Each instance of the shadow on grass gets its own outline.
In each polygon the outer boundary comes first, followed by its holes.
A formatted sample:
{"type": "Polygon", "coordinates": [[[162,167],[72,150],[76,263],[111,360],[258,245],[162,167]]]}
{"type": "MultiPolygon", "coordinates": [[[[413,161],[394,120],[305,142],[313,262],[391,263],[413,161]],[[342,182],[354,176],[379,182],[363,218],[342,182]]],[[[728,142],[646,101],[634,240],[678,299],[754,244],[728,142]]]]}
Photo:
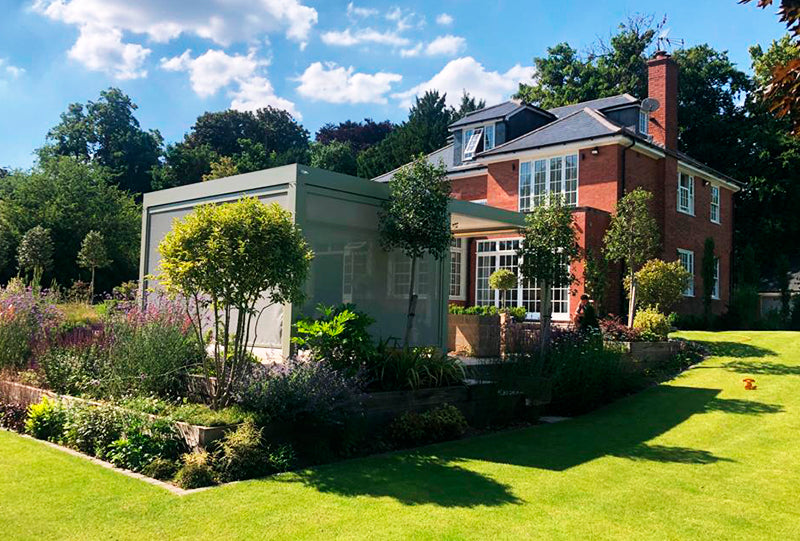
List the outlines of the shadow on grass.
{"type": "Polygon", "coordinates": [[[750,415],[756,415],[778,413],[784,411],[783,405],[771,404],[747,400],[735,399],[713,399],[706,404],[705,411],[709,412],[714,411],[719,411],[727,413],[750,415]]]}
{"type": "Polygon", "coordinates": [[[707,347],[710,353],[715,356],[743,358],[760,358],[772,356],[777,356],[776,352],[769,349],[745,343],[737,342],[715,341],[692,340],[702,344],[707,347]]]}
{"type": "Polygon", "coordinates": [[[319,467],[297,473],[297,478],[288,480],[301,482],[323,492],[351,496],[390,497],[406,505],[433,504],[444,507],[497,506],[522,503],[512,492],[509,487],[490,478],[459,466],[455,458],[444,459],[421,452],[410,454],[392,454],[350,463],[345,467],[337,465],[319,467]]]}
{"type": "Polygon", "coordinates": [[[800,366],[793,366],[765,361],[755,361],[751,362],[741,361],[729,361],[722,367],[730,371],[746,374],[767,375],[800,375],[800,366]]]}
{"type": "Polygon", "coordinates": [[[731,459],[718,457],[708,451],[682,447],[640,444],[629,449],[615,453],[614,456],[635,460],[654,461],[668,463],[691,464],[709,464],[722,461],[727,462],[733,462],[731,459]]]}

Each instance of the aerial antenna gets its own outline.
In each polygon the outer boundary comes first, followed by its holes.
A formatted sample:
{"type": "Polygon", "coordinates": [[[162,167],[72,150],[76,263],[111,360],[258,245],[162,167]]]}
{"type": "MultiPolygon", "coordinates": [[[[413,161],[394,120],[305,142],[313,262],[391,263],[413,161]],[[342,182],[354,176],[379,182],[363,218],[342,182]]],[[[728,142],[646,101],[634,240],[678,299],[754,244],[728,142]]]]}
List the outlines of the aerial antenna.
{"type": "Polygon", "coordinates": [[[670,28],[664,28],[659,34],[656,41],[657,50],[662,51],[666,51],[668,47],[672,49],[680,48],[684,47],[685,43],[684,39],[676,38],[670,38],[669,34],[671,30],[670,28]]]}

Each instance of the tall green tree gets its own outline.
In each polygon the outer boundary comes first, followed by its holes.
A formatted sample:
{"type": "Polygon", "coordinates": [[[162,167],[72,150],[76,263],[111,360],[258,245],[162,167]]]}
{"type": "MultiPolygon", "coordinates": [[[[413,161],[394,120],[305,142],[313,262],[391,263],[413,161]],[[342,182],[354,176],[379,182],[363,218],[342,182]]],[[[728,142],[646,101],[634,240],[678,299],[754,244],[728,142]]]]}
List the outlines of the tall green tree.
{"type": "Polygon", "coordinates": [[[327,123],[318,130],[315,136],[315,141],[326,145],[336,141],[342,143],[349,143],[356,153],[360,152],[379,143],[389,135],[395,128],[394,124],[389,121],[376,122],[367,117],[363,122],[345,121],[338,124],[327,123]]]}
{"type": "Polygon", "coordinates": [[[648,260],[656,257],[659,249],[660,239],[658,225],[650,213],[648,206],[653,197],[651,192],[641,188],[637,188],[627,194],[617,202],[615,211],[604,237],[604,249],[606,257],[611,261],[617,261],[624,264],[628,273],[629,293],[628,326],[632,326],[635,313],[636,302],[636,271],[648,260]]]}
{"type": "Polygon", "coordinates": [[[69,284],[80,277],[80,270],[76,260],[83,239],[90,230],[103,232],[109,256],[113,261],[108,272],[98,276],[98,288],[106,292],[121,282],[135,278],[138,274],[141,212],[134,199],[133,195],[113,185],[105,168],[83,162],[77,158],[61,157],[46,160],[27,172],[18,171],[0,180],[0,220],[7,225],[11,244],[10,249],[15,251],[26,231],[38,225],[50,230],[54,246],[53,258],[58,264],[53,266],[51,274],[61,285],[69,284]]]}
{"type": "Polygon", "coordinates": [[[318,168],[350,175],[357,175],[357,158],[352,146],[349,142],[343,142],[336,140],[326,144],[318,142],[311,143],[310,160],[310,165],[318,168]]]}
{"type": "Polygon", "coordinates": [[[570,286],[576,280],[571,271],[571,265],[579,256],[580,252],[577,242],[577,235],[571,209],[565,205],[561,197],[551,197],[546,204],[535,207],[533,211],[526,216],[526,224],[518,251],[519,267],[522,278],[530,283],[537,283],[541,292],[540,322],[541,326],[540,338],[543,352],[549,347],[551,332],[552,308],[552,294],[553,288],[570,286]]]}
{"type": "Polygon", "coordinates": [[[40,284],[45,271],[49,270],[53,263],[53,257],[54,247],[51,235],[50,230],[38,225],[29,230],[23,235],[18,248],[17,257],[20,271],[25,272],[31,272],[32,276],[32,284],[37,288],[40,284]]]}
{"type": "Polygon", "coordinates": [[[127,95],[117,88],[110,88],[100,93],[100,99],[84,104],[76,103],[70,104],[67,111],[61,115],[61,121],[48,132],[46,145],[38,151],[41,159],[51,156],[71,156],[86,162],[106,167],[110,180],[121,188],[137,194],[150,190],[151,180],[150,171],[158,165],[162,150],[163,139],[157,130],[143,130],[134,114],[138,107],[127,95]]]}
{"type": "Polygon", "coordinates": [[[95,290],[95,274],[97,269],[106,267],[110,265],[112,261],[108,256],[103,235],[98,231],[92,230],[87,233],[82,242],[80,251],[78,253],[78,264],[82,267],[90,269],[91,273],[89,303],[93,302],[95,290]]]}
{"type": "Polygon", "coordinates": [[[479,100],[472,96],[464,89],[458,108],[455,109],[453,116],[453,121],[459,120],[468,114],[486,107],[486,104],[485,100],[479,100]]]}
{"type": "Polygon", "coordinates": [[[395,174],[390,186],[389,198],[383,204],[379,219],[379,226],[381,243],[386,251],[398,249],[411,260],[406,331],[403,344],[408,347],[412,334],[417,298],[415,289],[417,260],[427,254],[439,260],[448,254],[452,238],[449,207],[448,207],[451,190],[444,166],[430,164],[424,155],[419,155],[413,162],[403,167],[395,174]]]}
{"type": "Polygon", "coordinates": [[[420,153],[427,154],[446,145],[449,133],[448,128],[454,117],[454,110],[446,105],[446,96],[434,91],[427,91],[422,97],[418,97],[410,110],[408,120],[397,128],[380,143],[358,154],[358,175],[365,178],[373,178],[410,162],[420,153]]]}

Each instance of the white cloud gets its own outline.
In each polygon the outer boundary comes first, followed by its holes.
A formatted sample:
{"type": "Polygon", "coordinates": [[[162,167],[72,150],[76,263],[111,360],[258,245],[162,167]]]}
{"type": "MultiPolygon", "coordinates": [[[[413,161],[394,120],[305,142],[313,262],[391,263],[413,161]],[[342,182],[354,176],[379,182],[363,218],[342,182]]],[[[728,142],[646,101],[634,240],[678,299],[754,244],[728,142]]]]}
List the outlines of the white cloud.
{"type": "Polygon", "coordinates": [[[423,54],[427,56],[454,56],[462,52],[466,45],[466,40],[462,37],[450,35],[438,37],[426,45],[421,42],[410,48],[401,49],[400,53],[401,57],[417,57],[423,54]]]}
{"type": "Polygon", "coordinates": [[[294,103],[276,95],[270,82],[261,72],[269,63],[265,60],[256,58],[255,51],[250,51],[247,56],[238,54],[230,55],[221,50],[210,49],[200,56],[193,58],[189,49],[179,56],[161,59],[161,68],[170,71],[188,71],[192,88],[198,96],[205,98],[215,94],[225,87],[236,86],[227,93],[232,97],[231,108],[241,110],[253,110],[269,105],[286,110],[299,119],[302,118],[294,103]]]}
{"type": "Polygon", "coordinates": [[[456,59],[447,63],[440,72],[435,75],[429,80],[402,92],[390,95],[398,101],[400,106],[405,108],[411,105],[415,96],[421,95],[427,90],[434,89],[447,94],[447,103],[452,106],[457,106],[464,89],[477,99],[484,99],[490,105],[501,101],[516,91],[520,82],[529,80],[535,69],[531,66],[522,66],[517,64],[504,73],[493,71],[487,71],[484,66],[473,58],[468,56],[456,59]]]}
{"type": "Polygon", "coordinates": [[[10,78],[15,79],[22,75],[25,71],[23,68],[10,64],[6,58],[0,58],[0,73],[6,73],[10,78]]]}
{"type": "Polygon", "coordinates": [[[34,10],[52,19],[82,27],[91,25],[144,35],[156,42],[167,42],[183,34],[188,34],[211,40],[220,45],[226,46],[234,42],[243,42],[258,39],[264,34],[284,32],[287,38],[302,43],[306,42],[312,28],[318,20],[317,11],[294,0],[195,0],[191,1],[153,0],[34,0],[34,10]]]}
{"type": "Polygon", "coordinates": [[[386,95],[391,89],[392,84],[400,82],[403,78],[399,74],[384,72],[378,72],[373,74],[357,73],[353,67],[346,68],[333,63],[313,62],[298,79],[300,85],[296,88],[300,94],[313,100],[334,103],[387,103],[386,95]]]}
{"type": "Polygon", "coordinates": [[[453,17],[446,13],[440,13],[436,18],[436,23],[442,26],[447,26],[451,25],[454,21],[453,17]]]}
{"type": "Polygon", "coordinates": [[[302,120],[302,116],[292,101],[277,96],[270,82],[264,77],[257,76],[249,79],[241,81],[237,90],[228,93],[233,98],[231,104],[232,109],[243,111],[253,111],[268,106],[268,105],[276,108],[285,110],[294,116],[297,120],[302,120]]]}
{"type": "Polygon", "coordinates": [[[436,38],[425,47],[425,53],[429,56],[436,56],[440,55],[449,56],[453,56],[461,52],[466,46],[466,40],[462,37],[450,35],[444,35],[436,38]]]}
{"type": "Polygon", "coordinates": [[[322,41],[328,45],[341,46],[345,47],[370,43],[398,47],[407,46],[411,41],[407,38],[403,37],[394,31],[388,31],[382,32],[369,28],[365,28],[354,32],[349,29],[342,31],[331,31],[323,33],[321,37],[322,41]]]}
{"type": "Polygon", "coordinates": [[[68,52],[68,56],[80,62],[90,70],[105,72],[118,79],[124,80],[144,77],[148,74],[142,67],[151,50],[138,44],[122,43],[122,32],[116,29],[92,24],[81,26],[78,39],[68,52]]]}
{"type": "Polygon", "coordinates": [[[188,71],[193,90],[201,97],[208,97],[215,94],[222,88],[234,81],[243,81],[253,76],[259,66],[266,65],[266,61],[257,60],[252,52],[246,56],[236,54],[229,55],[222,51],[213,49],[196,58],[192,58],[190,49],[186,51],[180,56],[169,59],[162,59],[161,65],[163,69],[170,71],[188,71]]]}
{"type": "Polygon", "coordinates": [[[351,19],[360,18],[364,18],[374,16],[378,14],[378,10],[374,8],[367,8],[355,6],[354,2],[350,2],[347,6],[347,14],[351,19]]]}

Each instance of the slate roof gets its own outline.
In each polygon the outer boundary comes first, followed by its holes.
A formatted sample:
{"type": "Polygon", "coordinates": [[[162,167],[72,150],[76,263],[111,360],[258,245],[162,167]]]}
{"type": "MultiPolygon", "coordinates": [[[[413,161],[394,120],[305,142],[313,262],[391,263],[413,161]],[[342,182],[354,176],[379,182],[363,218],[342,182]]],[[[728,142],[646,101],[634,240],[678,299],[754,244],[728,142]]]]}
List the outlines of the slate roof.
{"type": "MultiPolygon", "coordinates": [[[[442,163],[446,166],[448,174],[470,171],[483,171],[487,169],[486,166],[476,162],[467,162],[457,166],[453,162],[454,157],[453,142],[433,152],[426,157],[429,162],[435,165],[442,163]]],[[[400,167],[372,179],[377,182],[386,182],[390,181],[395,173],[400,167]]]]}
{"type": "Polygon", "coordinates": [[[483,108],[468,114],[461,119],[451,124],[449,128],[453,128],[465,125],[504,117],[519,108],[524,106],[519,103],[514,101],[507,101],[496,105],[483,108]]]}
{"type": "Polygon", "coordinates": [[[623,128],[587,107],[575,111],[539,128],[485,152],[480,153],[478,157],[491,156],[562,143],[612,135],[621,133],[623,128]]]}
{"type": "Polygon", "coordinates": [[[596,99],[565,106],[549,109],[549,112],[560,118],[567,116],[581,109],[588,108],[600,111],[609,108],[635,103],[639,101],[634,97],[627,93],[609,97],[596,99]]]}

